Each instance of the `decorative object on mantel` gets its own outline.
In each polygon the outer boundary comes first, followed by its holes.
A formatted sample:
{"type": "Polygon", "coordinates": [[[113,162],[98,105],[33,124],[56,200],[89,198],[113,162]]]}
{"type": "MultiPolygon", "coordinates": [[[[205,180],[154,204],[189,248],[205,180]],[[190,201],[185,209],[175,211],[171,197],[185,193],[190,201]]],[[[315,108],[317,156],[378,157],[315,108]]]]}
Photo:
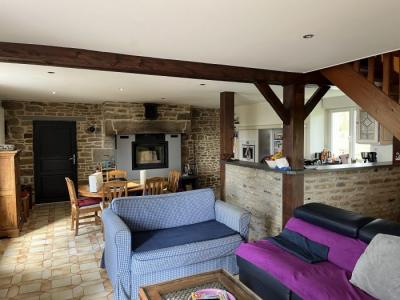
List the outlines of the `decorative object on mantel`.
{"type": "Polygon", "coordinates": [[[0,144],[0,151],[14,151],[15,149],[15,145],[9,144],[0,144]]]}

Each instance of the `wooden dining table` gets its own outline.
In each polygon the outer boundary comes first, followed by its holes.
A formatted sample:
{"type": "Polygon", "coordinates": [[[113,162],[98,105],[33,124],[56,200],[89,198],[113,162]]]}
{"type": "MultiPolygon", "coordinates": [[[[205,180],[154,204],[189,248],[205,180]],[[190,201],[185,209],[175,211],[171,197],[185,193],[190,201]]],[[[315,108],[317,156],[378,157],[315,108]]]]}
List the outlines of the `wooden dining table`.
{"type": "MultiPolygon", "coordinates": [[[[102,198],[103,196],[103,190],[101,189],[97,192],[90,192],[89,185],[90,184],[82,184],[78,186],[78,192],[81,197],[95,197],[102,198]]],[[[139,180],[128,180],[127,183],[128,188],[128,192],[139,192],[143,191],[144,186],[140,184],[139,180]]]]}

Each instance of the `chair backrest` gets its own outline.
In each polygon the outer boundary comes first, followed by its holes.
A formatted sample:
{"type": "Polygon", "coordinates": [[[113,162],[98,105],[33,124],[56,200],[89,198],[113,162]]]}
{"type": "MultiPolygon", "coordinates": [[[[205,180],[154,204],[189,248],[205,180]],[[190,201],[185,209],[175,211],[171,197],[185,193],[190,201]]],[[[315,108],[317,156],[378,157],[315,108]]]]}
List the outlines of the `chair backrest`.
{"type": "Polygon", "coordinates": [[[161,177],[154,177],[152,178],[146,179],[143,191],[143,195],[159,195],[163,193],[163,191],[166,181],[165,183],[165,178],[161,177]]]}
{"type": "Polygon", "coordinates": [[[181,178],[181,172],[177,170],[171,170],[169,173],[168,179],[168,183],[167,187],[170,192],[174,192],[174,193],[178,191],[180,176],[181,178]]]}
{"type": "Polygon", "coordinates": [[[199,189],[191,191],[166,194],[149,196],[138,196],[115,199],[111,204],[111,210],[123,220],[132,231],[142,231],[162,229],[187,225],[214,220],[215,220],[215,201],[214,192],[210,189],[199,189]]]}
{"type": "Polygon", "coordinates": [[[127,185],[127,181],[110,181],[104,183],[102,188],[103,190],[103,202],[107,202],[110,203],[113,199],[122,197],[126,197],[128,196],[127,185]]]}
{"type": "Polygon", "coordinates": [[[77,197],[75,188],[74,183],[70,178],[66,177],[65,178],[69,195],[70,199],[71,205],[76,205],[77,201],[77,197]]]}
{"type": "Polygon", "coordinates": [[[127,179],[128,173],[126,170],[115,169],[117,170],[112,170],[107,172],[106,175],[106,180],[108,181],[112,180],[127,179]]]}

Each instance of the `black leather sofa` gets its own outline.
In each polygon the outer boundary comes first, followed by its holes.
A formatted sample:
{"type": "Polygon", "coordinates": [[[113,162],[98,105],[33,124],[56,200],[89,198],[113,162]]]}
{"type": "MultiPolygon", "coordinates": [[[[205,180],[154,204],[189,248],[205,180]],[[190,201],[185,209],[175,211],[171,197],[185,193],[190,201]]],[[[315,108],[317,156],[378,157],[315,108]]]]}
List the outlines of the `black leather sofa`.
{"type": "MultiPolygon", "coordinates": [[[[358,239],[368,244],[376,234],[381,233],[400,236],[400,224],[388,220],[371,218],[348,211],[319,203],[311,203],[302,206],[295,209],[294,216],[307,222],[329,230],[334,232],[358,239]]],[[[237,255],[237,260],[239,268],[239,277],[241,281],[263,299],[267,300],[298,300],[302,298],[297,295],[272,276],[260,268],[237,255]]]]}

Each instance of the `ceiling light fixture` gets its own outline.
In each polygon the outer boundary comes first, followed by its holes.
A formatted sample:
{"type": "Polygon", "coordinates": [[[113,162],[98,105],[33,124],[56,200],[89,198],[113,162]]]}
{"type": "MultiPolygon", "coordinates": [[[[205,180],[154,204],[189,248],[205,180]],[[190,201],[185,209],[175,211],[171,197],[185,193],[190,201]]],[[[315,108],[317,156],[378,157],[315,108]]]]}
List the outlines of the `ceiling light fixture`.
{"type": "Polygon", "coordinates": [[[54,91],[50,92],[54,95],[56,94],[56,91],[54,91]]]}
{"type": "Polygon", "coordinates": [[[162,97],[161,100],[166,100],[166,98],[162,97]]]}
{"type": "Polygon", "coordinates": [[[312,34],[306,34],[301,37],[304,39],[310,39],[314,37],[316,35],[312,34]]]}
{"type": "Polygon", "coordinates": [[[207,84],[203,83],[200,83],[200,86],[205,86],[207,84]]]}
{"type": "Polygon", "coordinates": [[[120,87],[122,88],[119,88],[119,91],[122,92],[124,91],[124,88],[120,87]]]}
{"type": "Polygon", "coordinates": [[[55,74],[55,72],[53,71],[49,71],[46,73],[51,74],[55,74]]]}

